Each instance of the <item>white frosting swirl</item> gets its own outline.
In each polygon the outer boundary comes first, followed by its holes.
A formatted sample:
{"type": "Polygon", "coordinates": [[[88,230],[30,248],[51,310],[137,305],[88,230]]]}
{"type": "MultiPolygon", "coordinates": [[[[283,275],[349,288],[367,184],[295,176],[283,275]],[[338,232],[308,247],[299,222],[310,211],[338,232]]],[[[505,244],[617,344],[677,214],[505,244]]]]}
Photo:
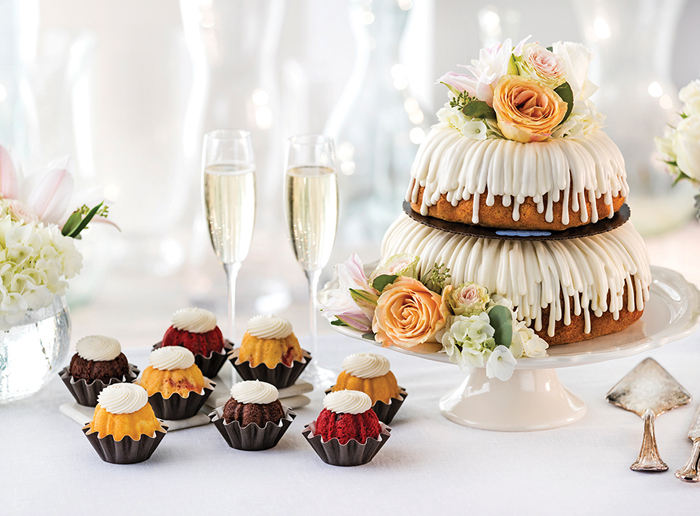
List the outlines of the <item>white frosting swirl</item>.
{"type": "Polygon", "coordinates": [[[380,377],[386,375],[390,370],[390,364],[388,359],[381,355],[370,353],[357,353],[349,356],[344,359],[342,364],[343,370],[348,374],[360,378],[367,378],[365,379],[380,377]]]}
{"type": "Polygon", "coordinates": [[[363,413],[372,408],[372,401],[370,396],[363,392],[351,390],[342,390],[329,393],[325,397],[323,401],[324,408],[334,413],[357,414],[363,413]]]}
{"type": "Polygon", "coordinates": [[[115,339],[110,337],[99,335],[94,335],[82,338],[76,344],[76,352],[82,359],[93,361],[108,361],[116,359],[121,354],[121,347],[119,342],[115,339]]]}
{"type": "Polygon", "coordinates": [[[230,392],[232,398],[241,403],[269,404],[277,400],[279,396],[278,389],[269,383],[256,381],[245,381],[239,382],[232,387],[230,392]]]}
{"type": "Polygon", "coordinates": [[[148,402],[148,393],[144,388],[138,385],[130,383],[119,383],[107,386],[98,394],[98,404],[108,412],[112,414],[127,414],[135,412],[144,407],[148,402]]]}
{"type": "Polygon", "coordinates": [[[174,313],[172,317],[172,325],[176,330],[187,331],[193,333],[206,333],[213,330],[217,325],[217,321],[216,317],[213,313],[203,309],[193,307],[179,310],[174,313]]]}
{"type": "Polygon", "coordinates": [[[262,315],[251,318],[247,327],[247,332],[252,336],[263,339],[284,339],[293,332],[291,323],[285,318],[273,315],[262,315]]]}
{"type": "Polygon", "coordinates": [[[152,351],[149,357],[149,363],[154,369],[163,370],[187,369],[193,365],[195,360],[193,353],[184,347],[176,346],[166,346],[152,351]]]}

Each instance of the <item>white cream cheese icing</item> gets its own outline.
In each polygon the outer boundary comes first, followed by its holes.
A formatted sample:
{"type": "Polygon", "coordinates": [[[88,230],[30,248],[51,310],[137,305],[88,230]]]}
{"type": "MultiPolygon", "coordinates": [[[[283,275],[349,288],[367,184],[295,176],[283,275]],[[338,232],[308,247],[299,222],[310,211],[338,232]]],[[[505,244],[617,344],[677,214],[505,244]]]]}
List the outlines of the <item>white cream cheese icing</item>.
{"type": "Polygon", "coordinates": [[[380,377],[386,375],[390,370],[390,364],[388,359],[381,355],[370,353],[359,353],[350,355],[343,360],[342,365],[343,371],[348,374],[356,377],[366,379],[380,377]]]}
{"type": "Polygon", "coordinates": [[[176,330],[187,331],[193,333],[206,333],[213,330],[217,325],[217,320],[215,315],[211,312],[200,308],[193,307],[179,310],[172,315],[172,325],[176,330]]]}
{"type": "Polygon", "coordinates": [[[334,413],[355,414],[363,413],[372,408],[372,401],[370,396],[363,392],[351,390],[342,390],[329,393],[325,397],[323,401],[324,408],[334,413]]]}
{"type": "Polygon", "coordinates": [[[163,370],[187,369],[193,365],[195,360],[193,353],[184,347],[176,346],[166,346],[152,351],[149,357],[149,363],[154,369],[163,370]]]}
{"type": "Polygon", "coordinates": [[[433,127],[419,149],[411,171],[412,180],[406,195],[406,200],[417,204],[420,186],[425,188],[420,211],[422,215],[428,215],[428,207],[435,205],[443,193],[453,206],[474,197],[472,223],[479,223],[479,197],[486,192],[488,206],[494,205],[496,195],[502,196],[502,204],[507,207],[512,205],[512,218],[519,221],[519,207],[529,196],[536,203],[539,213],[545,212],[545,221],[553,222],[553,203],[563,200],[562,224],[570,224],[569,199],[574,212],[580,212],[583,223],[588,221],[587,209],[579,210],[587,198],[591,204],[590,222],[596,223],[600,217],[611,217],[614,213],[612,203],[615,196],[627,196],[629,192],[623,158],[618,148],[602,130],[597,130],[582,139],[554,138],[541,142],[525,143],[504,139],[473,140],[463,137],[459,131],[443,122],[433,127]],[[595,200],[602,196],[609,209],[608,213],[598,214],[595,200]]]}
{"type": "Polygon", "coordinates": [[[76,344],[76,352],[82,359],[93,361],[108,361],[116,359],[121,353],[121,347],[119,342],[115,339],[110,337],[99,335],[94,335],[82,338],[76,344]]]}
{"type": "Polygon", "coordinates": [[[488,288],[490,292],[509,298],[515,307],[517,318],[530,325],[534,320],[534,329],[539,331],[546,324],[548,335],[553,336],[556,322],[563,319],[565,325],[570,323],[572,310],[575,316],[584,314],[585,333],[590,333],[591,311],[597,316],[610,311],[616,321],[623,306],[623,296],[626,288],[628,311],[642,310],[649,297],[649,286],[652,281],[648,255],[643,241],[630,221],[607,233],[567,240],[523,241],[488,239],[457,235],[437,230],[423,225],[402,214],[386,232],[382,245],[382,259],[401,253],[409,253],[420,257],[418,275],[437,263],[444,263],[451,271],[450,284],[473,282],[488,288]],[[542,309],[550,306],[549,320],[542,322],[542,309]]]}
{"type": "Polygon", "coordinates": [[[119,383],[107,386],[98,394],[98,404],[108,412],[112,414],[129,414],[137,411],[144,407],[148,402],[148,393],[144,388],[138,385],[130,383],[119,383]]]}
{"type": "Polygon", "coordinates": [[[279,396],[278,389],[269,383],[256,381],[245,381],[239,382],[232,386],[230,393],[232,398],[241,403],[269,404],[277,400],[279,396]]]}
{"type": "Polygon", "coordinates": [[[263,339],[284,339],[293,332],[291,323],[285,318],[273,315],[262,315],[251,318],[247,327],[247,332],[252,336],[263,339]]]}

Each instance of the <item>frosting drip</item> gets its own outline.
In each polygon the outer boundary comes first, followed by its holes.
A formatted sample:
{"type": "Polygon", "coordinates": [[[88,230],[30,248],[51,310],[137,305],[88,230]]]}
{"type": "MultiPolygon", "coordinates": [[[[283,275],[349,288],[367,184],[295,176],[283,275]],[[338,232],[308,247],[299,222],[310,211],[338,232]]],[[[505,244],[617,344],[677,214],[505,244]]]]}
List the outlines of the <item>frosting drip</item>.
{"type": "Polygon", "coordinates": [[[174,313],[172,319],[172,324],[175,329],[183,331],[187,331],[193,333],[206,333],[216,328],[217,324],[217,320],[215,315],[209,311],[198,308],[185,308],[174,313]]]}
{"type": "Polygon", "coordinates": [[[98,394],[98,404],[108,412],[112,414],[129,414],[137,411],[144,407],[148,402],[148,393],[144,388],[138,385],[130,383],[118,383],[106,387],[98,394]]]}
{"type": "Polygon", "coordinates": [[[249,404],[247,403],[264,404],[268,404],[277,400],[279,396],[278,389],[269,383],[256,381],[244,381],[236,383],[231,389],[231,397],[240,403],[249,404]]]}
{"type": "Polygon", "coordinates": [[[562,224],[570,224],[569,201],[573,210],[581,213],[582,222],[588,222],[588,211],[580,209],[588,198],[592,208],[590,222],[595,223],[600,217],[613,216],[613,197],[620,196],[626,197],[629,192],[623,158],[618,148],[601,129],[582,139],[555,138],[543,142],[525,143],[503,139],[472,140],[463,137],[459,131],[443,123],[433,127],[419,149],[411,171],[412,181],[406,195],[406,201],[417,203],[420,186],[425,188],[420,211],[422,215],[428,215],[428,207],[435,205],[443,194],[453,206],[474,196],[472,223],[479,223],[479,197],[486,192],[488,206],[494,205],[496,196],[502,196],[503,207],[512,205],[512,218],[519,221],[519,207],[529,196],[536,203],[539,213],[545,212],[545,221],[553,222],[553,203],[563,201],[562,224]],[[595,200],[602,196],[610,209],[608,213],[598,214],[595,200]]]}
{"type": "Polygon", "coordinates": [[[324,408],[332,412],[339,414],[359,414],[371,409],[372,403],[370,396],[363,392],[351,390],[342,390],[329,393],[325,397],[323,401],[324,408]]]}
{"type": "Polygon", "coordinates": [[[343,369],[346,373],[356,377],[366,379],[380,377],[386,375],[390,370],[390,364],[388,359],[381,355],[370,353],[358,353],[349,356],[344,359],[342,365],[343,369]]]}
{"type": "Polygon", "coordinates": [[[119,342],[115,339],[110,337],[98,335],[83,337],[76,344],[76,352],[82,359],[93,361],[108,361],[116,359],[121,353],[121,347],[119,342]]]}
{"type": "Polygon", "coordinates": [[[149,357],[149,363],[154,369],[165,370],[186,369],[192,366],[195,360],[193,353],[184,347],[176,346],[167,346],[152,351],[149,357]]]}
{"type": "Polygon", "coordinates": [[[630,222],[606,233],[569,240],[523,241],[488,239],[456,235],[427,227],[402,214],[387,231],[382,242],[382,259],[401,253],[409,253],[419,257],[418,276],[435,263],[444,263],[451,271],[450,284],[473,282],[486,287],[493,294],[499,294],[512,301],[518,318],[539,331],[546,324],[548,335],[553,336],[556,322],[563,319],[565,325],[571,323],[571,311],[577,316],[584,315],[586,333],[590,333],[591,311],[598,317],[604,312],[612,312],[616,321],[623,306],[623,295],[627,289],[627,310],[641,310],[649,297],[649,286],[652,280],[647,252],[643,241],[630,222]],[[549,321],[542,321],[542,310],[550,306],[549,321]]]}
{"type": "Polygon", "coordinates": [[[292,332],[292,324],[285,318],[273,315],[262,315],[251,318],[247,327],[247,332],[254,337],[264,339],[282,339],[288,337],[292,332]]]}

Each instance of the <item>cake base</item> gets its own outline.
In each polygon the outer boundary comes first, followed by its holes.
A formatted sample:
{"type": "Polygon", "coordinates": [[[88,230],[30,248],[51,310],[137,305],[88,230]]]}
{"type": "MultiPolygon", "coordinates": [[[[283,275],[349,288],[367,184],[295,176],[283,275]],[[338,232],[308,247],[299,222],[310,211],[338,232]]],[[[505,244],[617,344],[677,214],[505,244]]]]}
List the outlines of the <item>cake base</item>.
{"type": "MultiPolygon", "coordinates": [[[[592,204],[586,196],[585,206],[588,216],[585,222],[581,220],[581,210],[574,211],[572,207],[572,200],[569,198],[569,221],[567,225],[562,222],[562,215],[564,204],[562,195],[559,201],[553,203],[552,218],[551,222],[546,221],[547,194],[543,198],[542,203],[544,207],[543,212],[538,212],[538,205],[531,197],[527,197],[519,207],[519,220],[513,220],[513,209],[512,202],[508,207],[502,204],[503,196],[494,196],[494,202],[492,206],[487,205],[488,192],[484,191],[478,198],[478,225],[503,229],[530,230],[545,230],[558,231],[580,226],[591,223],[592,204]]],[[[428,216],[452,222],[467,224],[473,224],[474,196],[467,200],[462,200],[454,207],[443,193],[437,203],[428,207],[428,216]]],[[[605,202],[604,196],[600,196],[595,202],[598,218],[602,219],[610,215],[610,207],[605,202]]],[[[416,213],[421,213],[422,200],[425,188],[420,186],[417,202],[411,202],[411,206],[416,213]]],[[[620,195],[612,198],[613,211],[617,212],[625,202],[625,197],[620,195]]]]}
{"type": "Polygon", "coordinates": [[[565,388],[560,382],[555,369],[516,369],[508,381],[487,378],[485,368],[473,369],[464,382],[454,391],[441,399],[439,405],[442,414],[449,420],[464,426],[495,431],[532,431],[556,428],[576,422],[585,415],[586,407],[584,402],[565,388]]]}

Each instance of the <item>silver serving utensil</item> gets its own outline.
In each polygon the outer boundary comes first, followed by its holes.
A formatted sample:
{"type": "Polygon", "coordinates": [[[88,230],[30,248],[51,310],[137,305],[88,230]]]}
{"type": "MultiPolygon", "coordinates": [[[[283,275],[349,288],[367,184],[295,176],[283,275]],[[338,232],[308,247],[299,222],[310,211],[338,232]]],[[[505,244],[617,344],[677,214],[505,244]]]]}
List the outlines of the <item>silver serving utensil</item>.
{"type": "Polygon", "coordinates": [[[692,423],[687,435],[689,439],[693,442],[693,450],[690,458],[683,468],[680,469],[675,472],[676,477],[685,482],[689,482],[693,483],[700,482],[700,475],[698,474],[700,454],[700,405],[696,412],[692,423]]]}
{"type": "Polygon", "coordinates": [[[609,402],[635,413],[644,419],[644,435],[641,450],[637,459],[629,468],[635,471],[665,471],[669,468],[661,459],[657,447],[654,430],[654,421],[656,417],[672,409],[690,402],[692,397],[668,372],[653,359],[647,358],[640,363],[609,391],[606,398],[609,402]]]}

